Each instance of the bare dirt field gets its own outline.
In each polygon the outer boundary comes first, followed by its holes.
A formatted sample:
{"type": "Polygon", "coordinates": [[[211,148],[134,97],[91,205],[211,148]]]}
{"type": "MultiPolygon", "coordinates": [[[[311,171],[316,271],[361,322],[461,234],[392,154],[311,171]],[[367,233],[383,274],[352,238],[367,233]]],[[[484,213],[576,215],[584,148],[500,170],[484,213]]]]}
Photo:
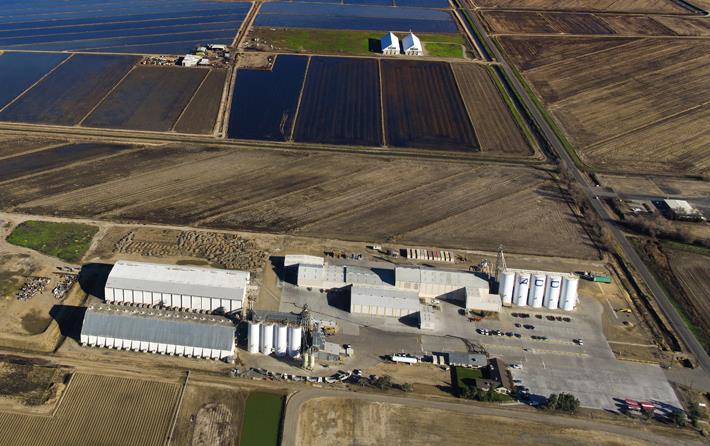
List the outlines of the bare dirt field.
{"type": "Polygon", "coordinates": [[[606,175],[599,175],[604,186],[612,187],[619,193],[645,195],[699,197],[705,197],[710,195],[710,182],[706,181],[677,179],[659,176],[635,177],[628,176],[606,175]]]}
{"type": "Polygon", "coordinates": [[[684,301],[687,310],[705,334],[710,333],[710,299],[707,298],[710,294],[710,256],[701,255],[677,250],[663,249],[671,263],[672,271],[684,291],[683,295],[677,295],[676,299],[684,301]]]}
{"type": "Polygon", "coordinates": [[[184,394],[177,420],[172,444],[180,445],[203,446],[227,446],[239,444],[238,438],[243,417],[245,403],[248,393],[244,390],[188,384],[184,394]]]}
{"type": "Polygon", "coordinates": [[[475,444],[555,445],[559,444],[574,445],[639,445],[643,444],[627,437],[576,429],[551,429],[541,423],[517,420],[493,416],[468,415],[452,411],[419,408],[415,410],[401,405],[343,399],[322,398],[309,401],[302,406],[298,424],[298,446],[333,445],[427,445],[438,444],[461,445],[472,444],[472,436],[475,444]]]}
{"type": "Polygon", "coordinates": [[[561,37],[529,38],[533,43],[500,37],[501,42],[521,70],[523,75],[556,119],[585,162],[609,171],[666,172],[692,174],[703,174],[710,171],[710,152],[704,150],[710,143],[710,128],[706,124],[710,115],[710,41],[696,40],[637,39],[605,49],[596,39],[590,39],[588,52],[583,51],[584,40],[561,37]],[[575,57],[553,58],[549,64],[540,65],[535,49],[545,45],[548,53],[563,52],[571,42],[575,57]]]}
{"type": "Polygon", "coordinates": [[[250,150],[192,149],[179,146],[142,149],[78,165],[56,165],[52,170],[4,184],[0,204],[3,208],[38,214],[186,225],[362,241],[391,241],[450,247],[494,250],[502,241],[510,251],[592,259],[598,255],[569,207],[567,200],[547,174],[532,169],[504,166],[422,161],[339,154],[313,154],[250,150]],[[554,234],[543,228],[554,228],[554,234]]]}
{"type": "Polygon", "coordinates": [[[30,445],[34,446],[63,444],[142,445],[162,445],[168,430],[179,390],[178,384],[94,375],[75,374],[53,417],[41,417],[0,411],[0,445],[30,445]]]}
{"type": "Polygon", "coordinates": [[[531,150],[512,114],[510,109],[503,99],[499,90],[491,77],[487,67],[473,64],[451,64],[452,68],[463,99],[469,114],[482,151],[486,151],[524,155],[531,154],[531,150]]]}
{"type": "Polygon", "coordinates": [[[584,11],[594,11],[652,13],[681,14],[690,14],[690,11],[674,2],[669,0],[600,0],[596,1],[582,0],[569,0],[562,2],[555,0],[473,0],[474,4],[481,7],[505,9],[555,10],[584,11]]]}

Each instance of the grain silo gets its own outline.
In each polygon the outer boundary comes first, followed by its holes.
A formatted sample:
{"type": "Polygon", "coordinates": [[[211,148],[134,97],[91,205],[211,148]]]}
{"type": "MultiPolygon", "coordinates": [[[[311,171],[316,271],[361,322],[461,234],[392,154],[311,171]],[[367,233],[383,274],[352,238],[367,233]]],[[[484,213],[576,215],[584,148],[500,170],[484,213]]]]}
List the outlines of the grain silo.
{"type": "Polygon", "coordinates": [[[516,280],[514,292],[514,299],[513,304],[519,306],[526,306],[527,302],[528,294],[530,286],[530,273],[524,272],[517,272],[516,275],[516,280]]]}
{"type": "Polygon", "coordinates": [[[545,288],[546,276],[544,273],[535,272],[537,273],[532,274],[528,301],[528,305],[534,308],[542,308],[545,288]]]}
{"type": "Polygon", "coordinates": [[[248,324],[248,353],[258,353],[260,348],[260,338],[261,324],[259,323],[252,322],[248,324]]]}
{"type": "Polygon", "coordinates": [[[562,281],[561,276],[557,275],[548,275],[546,288],[544,300],[543,304],[545,308],[550,309],[554,309],[558,308],[560,296],[562,281]]]}
{"type": "Polygon", "coordinates": [[[499,280],[499,294],[501,297],[503,305],[507,305],[508,306],[512,304],[514,287],[515,287],[515,274],[513,271],[505,270],[500,273],[499,280]]]}

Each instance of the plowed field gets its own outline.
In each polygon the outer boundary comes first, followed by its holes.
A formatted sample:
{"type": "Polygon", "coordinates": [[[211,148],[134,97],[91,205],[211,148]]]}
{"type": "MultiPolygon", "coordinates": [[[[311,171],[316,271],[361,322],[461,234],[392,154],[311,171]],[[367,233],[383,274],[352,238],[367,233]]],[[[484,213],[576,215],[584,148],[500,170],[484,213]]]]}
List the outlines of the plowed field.
{"type": "Polygon", "coordinates": [[[586,162],[613,171],[633,170],[637,171],[705,174],[710,171],[710,132],[708,112],[710,105],[710,40],[637,39],[613,42],[607,47],[596,38],[532,37],[526,39],[499,37],[501,42],[532,87],[551,112],[586,162]]]}
{"type": "Polygon", "coordinates": [[[75,374],[55,415],[51,417],[25,415],[0,412],[0,445],[14,446],[23,445],[31,446],[54,445],[163,445],[177,398],[179,386],[175,384],[93,375],[75,374]]]}
{"type": "Polygon", "coordinates": [[[504,101],[487,68],[476,64],[452,64],[452,68],[461,92],[463,99],[472,121],[483,152],[486,151],[524,155],[530,153],[530,149],[508,106],[504,101]]]}
{"type": "Polygon", "coordinates": [[[450,65],[445,63],[382,60],[381,69],[386,135],[386,143],[391,146],[470,151],[478,149],[478,144],[469,118],[461,98],[450,65]]]}
{"type": "Polygon", "coordinates": [[[0,201],[1,208],[48,215],[95,217],[103,219],[190,225],[363,241],[400,241],[461,248],[495,249],[501,241],[509,251],[587,258],[597,255],[562,195],[546,174],[531,169],[492,165],[471,165],[458,162],[438,162],[377,158],[361,155],[218,149],[200,150],[181,147],[160,147],[129,150],[111,157],[89,160],[81,164],[60,164],[17,180],[4,183],[0,201]]]}
{"type": "Polygon", "coordinates": [[[680,14],[690,14],[690,11],[680,6],[676,3],[670,0],[568,0],[564,1],[554,0],[472,0],[477,6],[504,9],[560,10],[577,11],[593,11],[624,12],[653,13],[680,14]]]}

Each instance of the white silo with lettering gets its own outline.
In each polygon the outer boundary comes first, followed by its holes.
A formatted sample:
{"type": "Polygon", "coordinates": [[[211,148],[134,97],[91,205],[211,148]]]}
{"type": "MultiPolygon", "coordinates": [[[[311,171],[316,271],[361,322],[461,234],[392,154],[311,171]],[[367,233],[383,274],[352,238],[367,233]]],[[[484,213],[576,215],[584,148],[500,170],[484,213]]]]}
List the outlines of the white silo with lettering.
{"type": "Polygon", "coordinates": [[[545,288],[546,279],[546,275],[542,273],[534,273],[531,278],[528,302],[528,305],[534,308],[542,308],[545,288]]]}
{"type": "Polygon", "coordinates": [[[261,332],[261,352],[266,355],[270,355],[273,350],[274,324],[263,324],[261,332]]]}
{"type": "Polygon", "coordinates": [[[260,336],[261,324],[253,322],[248,324],[248,353],[258,353],[260,348],[260,336]]]}
{"type": "Polygon", "coordinates": [[[275,336],[276,342],[275,351],[278,356],[283,356],[287,353],[288,347],[288,336],[287,338],[288,331],[288,327],[285,325],[277,325],[275,329],[276,331],[275,336]]]}
{"type": "Polygon", "coordinates": [[[515,284],[515,274],[513,271],[505,270],[500,273],[499,279],[499,294],[501,297],[503,305],[511,305],[512,303],[515,284]]]}
{"type": "Polygon", "coordinates": [[[575,308],[577,301],[578,284],[579,280],[577,277],[569,276],[565,276],[563,279],[563,283],[559,307],[566,311],[571,311],[575,308]]]}
{"type": "Polygon", "coordinates": [[[516,279],[514,293],[513,304],[519,306],[526,306],[527,302],[528,294],[530,286],[530,273],[524,272],[518,272],[516,275],[516,279]]]}
{"type": "Polygon", "coordinates": [[[299,326],[289,327],[289,345],[288,354],[292,357],[296,357],[300,354],[302,333],[302,328],[299,326]]]}
{"type": "Polygon", "coordinates": [[[558,275],[548,275],[546,288],[543,305],[545,308],[552,309],[557,309],[558,307],[560,297],[562,282],[562,277],[558,275]]]}

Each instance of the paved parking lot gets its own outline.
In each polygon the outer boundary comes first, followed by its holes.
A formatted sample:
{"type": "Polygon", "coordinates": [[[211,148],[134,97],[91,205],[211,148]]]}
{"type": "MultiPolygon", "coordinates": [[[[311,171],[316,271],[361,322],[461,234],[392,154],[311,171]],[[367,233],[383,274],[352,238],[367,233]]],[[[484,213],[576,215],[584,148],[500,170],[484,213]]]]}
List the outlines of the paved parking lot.
{"type": "Polygon", "coordinates": [[[352,344],[356,355],[344,365],[353,368],[366,368],[376,365],[384,355],[396,352],[425,353],[444,351],[467,351],[467,344],[481,345],[492,356],[502,357],[507,363],[523,363],[523,369],[514,370],[514,378],[521,379],[532,394],[545,397],[552,393],[568,392],[578,397],[583,406],[613,410],[617,408],[617,400],[628,398],[657,401],[676,407],[681,406],[661,367],[617,360],[603,335],[601,318],[603,307],[596,299],[582,297],[578,308],[573,312],[513,307],[504,309],[499,315],[476,322],[461,314],[457,305],[443,301],[436,311],[437,329],[424,331],[393,318],[349,314],[346,295],[344,302],[328,297],[316,290],[309,291],[287,284],[282,284],[281,311],[297,311],[307,302],[314,317],[335,320],[341,326],[341,332],[329,339],[334,342],[352,344]],[[509,336],[487,336],[477,333],[476,329],[500,330],[505,333],[519,333],[521,337],[509,336]],[[571,321],[548,320],[547,316],[569,317],[571,321]],[[529,313],[527,318],[515,317],[513,313],[529,313]],[[531,339],[532,335],[547,337],[544,341],[531,339]],[[583,339],[583,346],[574,343],[573,339],[583,339]],[[532,325],[535,329],[525,329],[523,325],[532,325]]]}

